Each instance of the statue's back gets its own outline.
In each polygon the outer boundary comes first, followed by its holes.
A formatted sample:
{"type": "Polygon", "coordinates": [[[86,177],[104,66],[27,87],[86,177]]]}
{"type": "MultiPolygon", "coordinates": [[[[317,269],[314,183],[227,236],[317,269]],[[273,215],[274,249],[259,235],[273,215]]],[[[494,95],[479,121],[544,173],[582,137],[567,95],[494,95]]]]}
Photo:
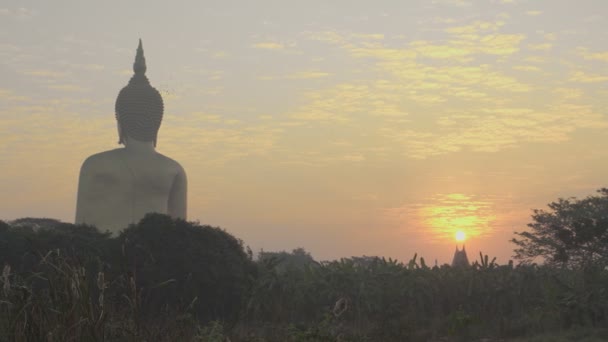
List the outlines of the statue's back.
{"type": "Polygon", "coordinates": [[[125,228],[131,223],[135,223],[148,212],[170,213],[169,207],[172,198],[178,190],[174,188],[181,177],[185,177],[183,170],[177,162],[158,153],[140,154],[130,153],[125,149],[117,149],[97,154],[90,157],[83,163],[80,176],[76,222],[94,225],[102,229],[108,229],[113,232],[125,228]]]}

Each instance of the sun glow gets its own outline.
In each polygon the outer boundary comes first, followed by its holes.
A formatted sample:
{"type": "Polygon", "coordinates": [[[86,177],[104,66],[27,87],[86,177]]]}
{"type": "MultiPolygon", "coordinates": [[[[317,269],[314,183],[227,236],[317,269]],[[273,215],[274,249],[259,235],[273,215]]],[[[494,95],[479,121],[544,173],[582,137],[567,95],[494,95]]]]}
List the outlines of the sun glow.
{"type": "Polygon", "coordinates": [[[460,230],[455,233],[455,237],[456,241],[461,242],[465,241],[466,237],[466,233],[460,230]]]}
{"type": "Polygon", "coordinates": [[[437,240],[446,241],[453,241],[453,239],[460,242],[472,237],[477,237],[489,232],[496,217],[493,211],[493,204],[490,200],[479,198],[479,196],[456,193],[449,194],[439,194],[434,197],[426,204],[419,209],[418,213],[423,224],[430,229],[431,237],[437,240]]]}

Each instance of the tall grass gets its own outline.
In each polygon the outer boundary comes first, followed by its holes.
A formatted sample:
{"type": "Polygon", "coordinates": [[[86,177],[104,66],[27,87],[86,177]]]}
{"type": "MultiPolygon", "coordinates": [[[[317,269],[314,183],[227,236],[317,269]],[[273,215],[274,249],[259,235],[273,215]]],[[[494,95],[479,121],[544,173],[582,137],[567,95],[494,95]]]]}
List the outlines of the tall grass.
{"type": "Polygon", "coordinates": [[[50,230],[0,229],[0,341],[251,341],[441,341],[558,340],[574,336],[593,341],[607,335],[603,327],[608,326],[608,271],[601,269],[572,270],[533,265],[499,265],[483,253],[470,267],[430,266],[416,256],[405,263],[390,259],[371,257],[356,257],[319,263],[301,249],[291,253],[268,253],[255,262],[248,257],[239,242],[220,230],[161,217],[152,217],[116,238],[72,226],[50,230]]]}

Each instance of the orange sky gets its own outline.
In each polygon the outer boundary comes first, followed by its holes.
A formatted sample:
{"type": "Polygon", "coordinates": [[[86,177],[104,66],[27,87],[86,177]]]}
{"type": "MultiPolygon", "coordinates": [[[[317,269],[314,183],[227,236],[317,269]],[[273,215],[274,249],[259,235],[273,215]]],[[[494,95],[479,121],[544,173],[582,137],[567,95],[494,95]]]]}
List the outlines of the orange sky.
{"type": "Polygon", "coordinates": [[[9,1],[0,6],[0,185],[0,218],[8,220],[28,216],[73,220],[78,172],[83,159],[94,153],[118,147],[114,115],[115,96],[129,79],[138,37],[143,39],[150,81],[163,95],[166,110],[157,150],[181,162],[189,176],[189,219],[223,227],[256,250],[289,250],[302,246],[320,260],[359,255],[377,255],[407,260],[417,252],[429,261],[450,262],[457,230],[465,231],[470,259],[477,258],[479,249],[505,263],[512,254],[513,231],[524,230],[533,208],[542,208],[559,197],[586,196],[605,185],[608,172],[608,86],[608,19],[601,15],[608,7],[603,1],[529,0],[421,0],[417,1],[317,1],[287,4],[283,0],[245,3],[182,1],[178,3],[116,2],[90,3],[9,1]]]}

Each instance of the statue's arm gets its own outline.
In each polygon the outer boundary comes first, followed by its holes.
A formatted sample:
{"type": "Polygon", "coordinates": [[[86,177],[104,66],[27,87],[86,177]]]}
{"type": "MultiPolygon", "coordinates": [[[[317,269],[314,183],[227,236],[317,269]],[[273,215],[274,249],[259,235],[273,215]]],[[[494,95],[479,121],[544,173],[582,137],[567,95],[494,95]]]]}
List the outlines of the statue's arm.
{"type": "Polygon", "coordinates": [[[174,178],[169,196],[168,207],[168,214],[174,218],[187,219],[187,180],[186,173],[180,165],[178,172],[174,178]]]}
{"type": "Polygon", "coordinates": [[[76,224],[81,224],[86,222],[88,207],[85,196],[89,192],[91,172],[90,168],[91,161],[87,158],[81,167],[79,177],[76,208],[75,221],[76,224]]]}

